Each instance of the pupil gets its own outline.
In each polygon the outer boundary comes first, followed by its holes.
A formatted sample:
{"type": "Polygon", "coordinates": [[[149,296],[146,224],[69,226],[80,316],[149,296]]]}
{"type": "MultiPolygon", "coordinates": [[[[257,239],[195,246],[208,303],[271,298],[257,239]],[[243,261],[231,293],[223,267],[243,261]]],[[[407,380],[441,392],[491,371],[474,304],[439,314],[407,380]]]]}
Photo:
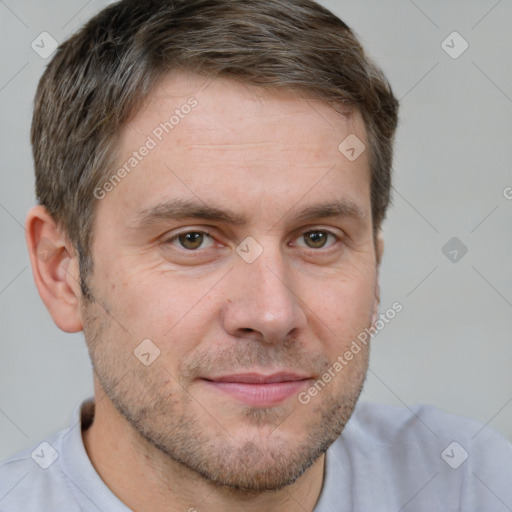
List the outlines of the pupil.
{"type": "Polygon", "coordinates": [[[203,240],[203,234],[197,232],[185,233],[187,234],[180,235],[180,241],[182,245],[186,248],[190,249],[194,249],[198,248],[201,244],[203,240]]]}
{"type": "Polygon", "coordinates": [[[309,245],[316,248],[321,247],[325,245],[326,239],[325,233],[319,232],[312,232],[307,235],[307,237],[308,241],[312,243],[307,245],[309,245]]]}

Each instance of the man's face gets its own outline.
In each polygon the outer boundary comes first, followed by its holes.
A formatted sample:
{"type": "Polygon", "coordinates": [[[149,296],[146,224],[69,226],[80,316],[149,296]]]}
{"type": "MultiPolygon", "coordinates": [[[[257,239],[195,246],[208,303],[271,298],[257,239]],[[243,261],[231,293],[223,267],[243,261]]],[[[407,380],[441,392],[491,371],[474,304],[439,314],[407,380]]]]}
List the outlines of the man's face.
{"type": "Polygon", "coordinates": [[[206,81],[194,76],[167,77],[152,94],[150,101],[121,132],[117,172],[138,151],[137,164],[127,164],[130,172],[97,203],[92,250],[95,270],[88,283],[96,302],[83,304],[82,315],[85,334],[98,380],[107,395],[136,431],[167,455],[211,481],[240,489],[259,491],[280,488],[295,481],[340,434],[358,398],[367,369],[368,350],[364,348],[306,404],[298,399],[346,352],[357,335],[371,324],[377,298],[377,264],[371,224],[370,179],[367,150],[352,162],[337,147],[351,133],[366,143],[364,124],[356,112],[348,120],[324,103],[285,93],[271,93],[225,80],[206,81]],[[172,130],[161,127],[178,109],[172,130]]]}

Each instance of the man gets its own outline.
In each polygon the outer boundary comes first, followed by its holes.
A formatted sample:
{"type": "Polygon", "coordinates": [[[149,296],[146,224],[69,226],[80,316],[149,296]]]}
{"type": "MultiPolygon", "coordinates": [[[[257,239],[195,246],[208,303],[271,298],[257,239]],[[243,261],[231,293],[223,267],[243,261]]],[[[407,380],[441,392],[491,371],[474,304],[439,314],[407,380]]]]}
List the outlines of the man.
{"type": "MultiPolygon", "coordinates": [[[[38,205],[29,211],[26,226],[35,284],[57,327],[69,333],[83,330],[94,369],[95,396],[76,409],[70,428],[2,464],[0,471],[0,511],[232,511],[353,511],[512,510],[512,446],[497,434],[475,423],[423,406],[412,410],[357,403],[368,370],[369,339],[380,321],[378,271],[383,248],[380,230],[389,200],[392,148],[398,105],[381,71],[369,61],[348,26],[311,0],[160,0],[144,1],[124,0],[105,9],[60,47],[41,79],[36,97],[32,131],[38,205]]],[[[402,305],[395,302],[386,314],[399,314],[402,305]]]]}

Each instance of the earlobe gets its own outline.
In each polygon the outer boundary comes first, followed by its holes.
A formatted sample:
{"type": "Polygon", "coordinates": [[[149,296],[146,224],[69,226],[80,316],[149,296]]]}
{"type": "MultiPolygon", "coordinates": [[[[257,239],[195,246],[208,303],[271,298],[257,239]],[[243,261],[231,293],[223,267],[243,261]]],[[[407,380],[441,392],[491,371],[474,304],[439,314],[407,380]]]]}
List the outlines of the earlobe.
{"type": "Polygon", "coordinates": [[[32,269],[34,281],[41,297],[54,321],[59,328],[66,332],[77,332],[82,330],[80,307],[81,292],[80,288],[78,263],[75,251],[44,206],[39,205],[30,209],[25,222],[26,238],[32,269]]]}

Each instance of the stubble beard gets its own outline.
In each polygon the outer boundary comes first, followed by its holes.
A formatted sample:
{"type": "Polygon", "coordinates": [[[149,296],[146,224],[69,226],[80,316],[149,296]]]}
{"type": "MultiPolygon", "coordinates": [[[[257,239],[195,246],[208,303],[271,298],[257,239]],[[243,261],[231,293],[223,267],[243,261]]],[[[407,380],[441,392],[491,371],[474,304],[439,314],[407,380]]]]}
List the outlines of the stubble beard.
{"type": "MultiPolygon", "coordinates": [[[[141,440],[200,477],[210,483],[238,496],[279,490],[292,484],[307,471],[340,435],[352,414],[363,387],[368,363],[367,354],[361,354],[360,368],[351,374],[352,379],[345,389],[335,393],[328,388],[307,405],[298,404],[288,416],[283,415],[281,407],[263,408],[241,407],[241,419],[252,432],[256,428],[267,433],[260,435],[232,437],[228,425],[222,426],[222,419],[210,404],[201,404],[184,388],[175,383],[173,393],[161,392],[164,368],[143,366],[133,355],[124,367],[107,335],[111,321],[91,313],[92,304],[83,311],[84,329],[94,371],[107,397],[141,440]],[[300,440],[286,435],[286,424],[297,420],[303,422],[307,417],[300,440]]],[[[245,365],[250,368],[247,353],[241,350],[226,354],[230,362],[226,367],[237,368],[245,365]]],[[[286,362],[298,360],[311,363],[311,356],[306,354],[298,355],[285,348],[287,355],[276,360],[286,362]]],[[[253,364],[272,357],[265,355],[267,348],[260,346],[255,355],[248,357],[253,364]]],[[[317,370],[329,363],[319,355],[316,359],[317,370]]],[[[217,359],[227,364],[226,357],[217,359]]]]}

